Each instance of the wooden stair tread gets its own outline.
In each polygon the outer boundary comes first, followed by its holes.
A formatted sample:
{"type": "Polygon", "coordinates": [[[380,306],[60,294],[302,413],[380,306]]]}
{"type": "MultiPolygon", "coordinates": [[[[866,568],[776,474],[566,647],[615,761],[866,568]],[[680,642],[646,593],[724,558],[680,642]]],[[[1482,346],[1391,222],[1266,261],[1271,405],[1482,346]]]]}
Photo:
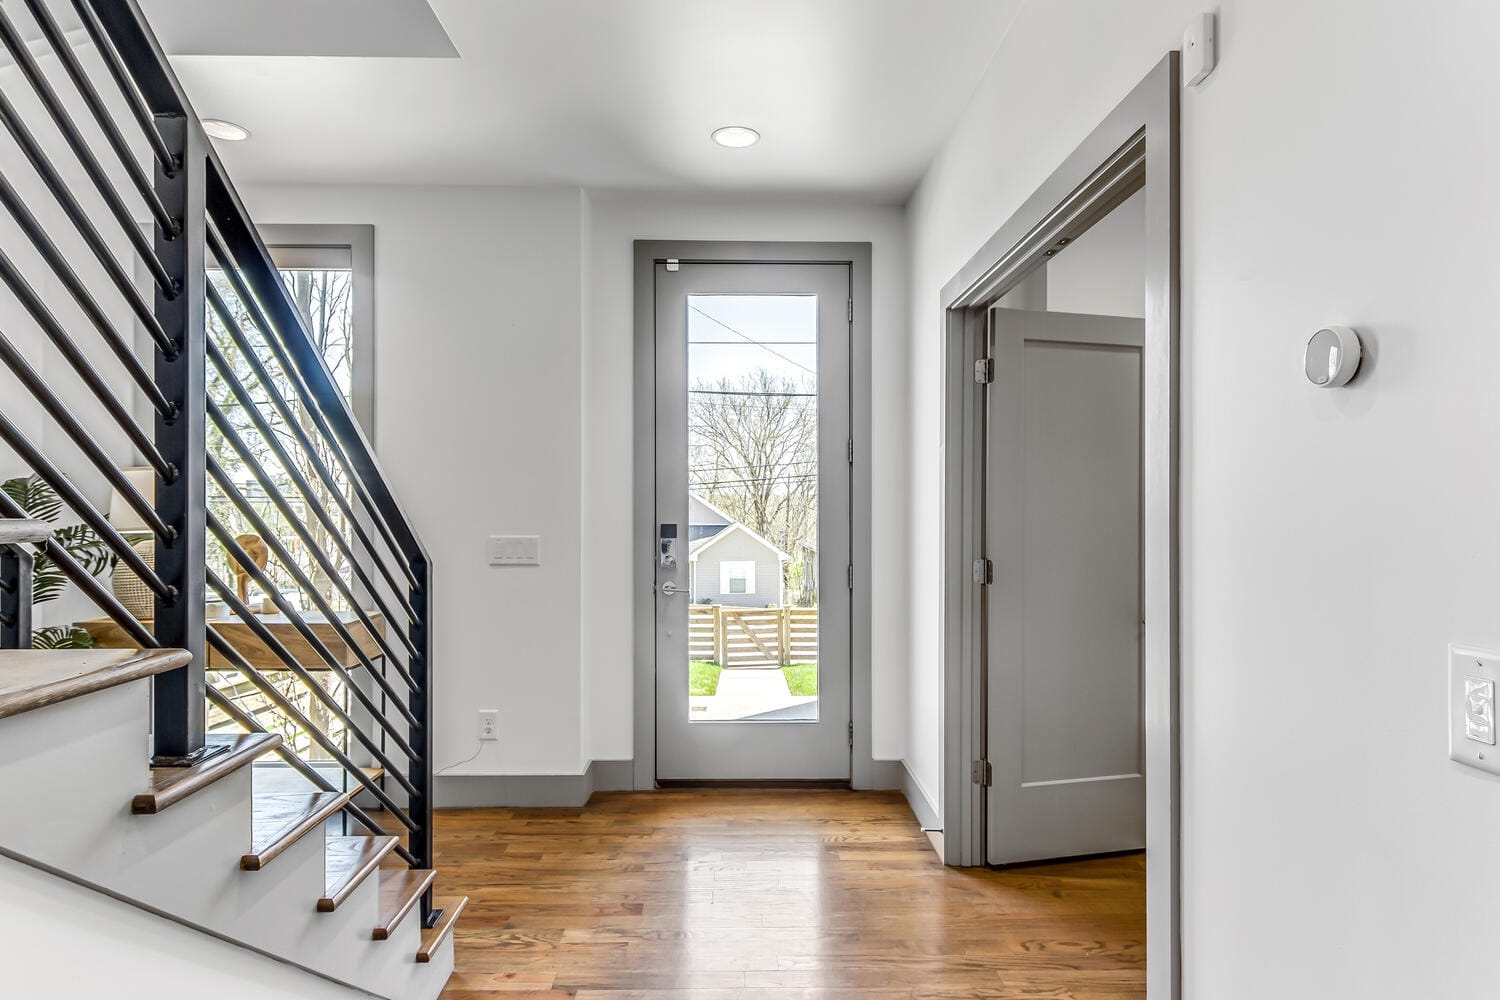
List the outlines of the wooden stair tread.
{"type": "Polygon", "coordinates": [[[443,912],[436,926],[423,929],[420,949],[415,957],[418,963],[429,963],[441,945],[452,932],[458,917],[469,902],[468,897],[435,898],[433,904],[435,908],[443,912]]]}
{"type": "Polygon", "coordinates": [[[326,847],[325,892],[317,903],[318,912],[333,912],[370,875],[378,869],[382,861],[398,844],[395,837],[360,836],[340,836],[328,838],[326,847]]]}
{"type": "Polygon", "coordinates": [[[0,519],[0,545],[26,544],[24,543],[36,544],[50,540],[53,534],[51,526],[48,522],[36,519],[14,518],[0,519]]]}
{"type": "Polygon", "coordinates": [[[343,792],[319,792],[264,794],[256,795],[253,802],[252,849],[240,859],[241,870],[258,871],[306,834],[319,828],[351,799],[356,792],[351,790],[343,792]]]}
{"type": "Polygon", "coordinates": [[[30,711],[185,666],[192,656],[183,649],[89,649],[85,650],[0,650],[0,719],[30,711]]]}
{"type": "Polygon", "coordinates": [[[138,816],[156,814],[254,761],[258,757],[275,749],[282,741],[280,734],[266,733],[244,734],[211,734],[206,739],[207,745],[227,745],[229,749],[190,767],[160,767],[151,769],[149,790],[133,798],[130,811],[138,816]]]}
{"type": "Polygon", "coordinates": [[[386,940],[405,916],[410,913],[436,878],[436,870],[404,868],[382,868],[379,872],[379,921],[372,933],[373,940],[386,940]]]}

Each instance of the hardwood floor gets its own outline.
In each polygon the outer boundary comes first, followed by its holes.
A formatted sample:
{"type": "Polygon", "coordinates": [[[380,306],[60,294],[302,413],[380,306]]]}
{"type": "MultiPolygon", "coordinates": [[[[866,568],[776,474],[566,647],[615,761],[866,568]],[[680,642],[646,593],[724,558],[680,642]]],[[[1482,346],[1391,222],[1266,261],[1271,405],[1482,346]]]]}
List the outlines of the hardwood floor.
{"type": "Polygon", "coordinates": [[[440,810],[436,823],[437,861],[445,886],[472,900],[456,930],[456,969],[444,1000],[753,1000],[1039,997],[1096,1000],[1144,996],[1144,856],[1135,855],[996,872],[944,869],[902,798],[895,793],[713,789],[599,794],[582,810],[440,810]]]}

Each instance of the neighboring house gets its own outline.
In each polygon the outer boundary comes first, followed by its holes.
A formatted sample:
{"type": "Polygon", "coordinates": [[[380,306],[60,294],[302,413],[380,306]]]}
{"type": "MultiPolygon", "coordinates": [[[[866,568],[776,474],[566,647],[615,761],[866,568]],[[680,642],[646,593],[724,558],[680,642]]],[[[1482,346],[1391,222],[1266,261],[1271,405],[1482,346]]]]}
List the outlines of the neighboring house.
{"type": "Polygon", "coordinates": [[[791,558],[765,538],[697,496],[690,494],[689,527],[690,588],[692,601],[743,607],[765,607],[783,605],[784,564],[791,558]]]}

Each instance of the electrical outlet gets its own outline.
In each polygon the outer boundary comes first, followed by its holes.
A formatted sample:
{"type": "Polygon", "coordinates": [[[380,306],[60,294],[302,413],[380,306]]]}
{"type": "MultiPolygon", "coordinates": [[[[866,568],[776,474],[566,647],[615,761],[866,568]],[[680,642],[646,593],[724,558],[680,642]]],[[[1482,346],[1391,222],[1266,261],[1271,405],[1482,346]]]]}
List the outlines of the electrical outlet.
{"type": "Polygon", "coordinates": [[[495,741],[499,739],[498,727],[499,723],[498,710],[480,710],[479,715],[479,740],[484,741],[495,741]]]}

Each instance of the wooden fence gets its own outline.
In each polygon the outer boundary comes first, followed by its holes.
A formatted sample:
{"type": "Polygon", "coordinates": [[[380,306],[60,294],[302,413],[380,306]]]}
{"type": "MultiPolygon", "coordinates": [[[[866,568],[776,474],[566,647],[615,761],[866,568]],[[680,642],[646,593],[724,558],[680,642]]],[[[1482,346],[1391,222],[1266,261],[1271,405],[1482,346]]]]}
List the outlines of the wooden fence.
{"type": "Polygon", "coordinates": [[[689,646],[691,659],[712,662],[724,666],[781,665],[816,662],[818,655],[818,610],[814,608],[750,608],[694,604],[689,610],[689,646]]]}

